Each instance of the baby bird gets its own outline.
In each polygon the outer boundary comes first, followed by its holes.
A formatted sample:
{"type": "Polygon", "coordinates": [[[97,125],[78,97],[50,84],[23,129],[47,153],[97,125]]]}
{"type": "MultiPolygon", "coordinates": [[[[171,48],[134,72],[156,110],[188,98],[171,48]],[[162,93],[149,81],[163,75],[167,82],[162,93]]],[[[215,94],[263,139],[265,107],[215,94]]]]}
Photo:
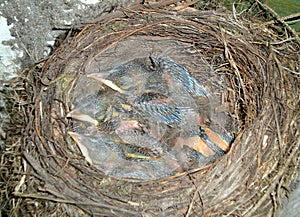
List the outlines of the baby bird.
{"type": "Polygon", "coordinates": [[[196,79],[189,74],[185,67],[175,61],[162,53],[157,52],[153,52],[150,56],[150,58],[153,64],[163,75],[163,76],[169,85],[171,87],[180,89],[183,91],[187,92],[193,96],[202,96],[207,97],[211,94],[205,89],[203,85],[199,83],[196,79]]]}
{"type": "Polygon", "coordinates": [[[88,78],[94,79],[98,81],[105,86],[109,87],[117,92],[125,95],[131,98],[140,94],[146,91],[149,87],[145,87],[149,84],[148,80],[153,80],[154,72],[153,70],[147,61],[150,62],[147,58],[139,58],[141,59],[136,59],[120,65],[117,67],[112,69],[110,74],[105,78],[101,77],[104,76],[100,73],[88,74],[88,78]]]}
{"type": "Polygon", "coordinates": [[[115,175],[119,177],[147,179],[157,178],[188,169],[192,166],[206,165],[225,153],[229,150],[229,142],[211,128],[209,124],[209,116],[206,111],[211,109],[204,107],[208,104],[210,93],[183,66],[164,54],[155,52],[151,54],[149,58],[142,58],[133,60],[115,67],[108,76],[104,77],[101,73],[88,74],[88,78],[98,81],[100,90],[96,97],[71,111],[67,116],[93,126],[94,132],[82,130],[80,134],[69,132],[69,134],[77,144],[88,162],[96,165],[107,174],[115,175]]]}
{"type": "Polygon", "coordinates": [[[177,124],[181,121],[180,112],[180,108],[176,107],[174,103],[169,100],[168,97],[163,94],[157,93],[149,92],[143,94],[136,99],[133,103],[133,107],[138,110],[142,114],[154,119],[161,123],[163,123],[169,126],[172,126],[177,123],[177,124]]]}
{"type": "Polygon", "coordinates": [[[149,158],[144,158],[136,152],[125,149],[125,153],[121,143],[118,144],[111,141],[106,135],[100,134],[96,135],[84,134],[80,134],[72,132],[67,132],[70,136],[75,142],[79,148],[86,161],[90,164],[95,166],[99,169],[104,173],[108,175],[117,176],[117,177],[134,179],[145,180],[155,179],[168,176],[174,174],[174,172],[179,170],[180,166],[177,162],[176,158],[171,154],[167,153],[160,157],[154,160],[150,160],[149,158]]]}

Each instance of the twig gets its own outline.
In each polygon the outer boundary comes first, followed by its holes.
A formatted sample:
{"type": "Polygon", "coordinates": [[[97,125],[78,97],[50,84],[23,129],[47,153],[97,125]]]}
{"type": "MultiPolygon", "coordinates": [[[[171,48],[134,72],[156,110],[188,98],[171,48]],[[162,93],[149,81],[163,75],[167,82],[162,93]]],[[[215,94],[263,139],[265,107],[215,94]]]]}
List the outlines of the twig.
{"type": "MultiPolygon", "coordinates": [[[[237,76],[241,86],[242,90],[244,91],[245,87],[244,83],[238,68],[236,63],[233,58],[229,49],[228,44],[225,37],[225,31],[224,29],[220,27],[221,37],[224,47],[224,51],[226,59],[229,61],[230,66],[234,69],[235,73],[236,77],[237,76]]],[[[244,101],[245,100],[241,97],[240,88],[240,87],[238,87],[239,91],[239,96],[242,101],[244,101]]]]}
{"type": "Polygon", "coordinates": [[[182,5],[174,7],[173,9],[172,7],[172,10],[177,11],[182,10],[188,7],[197,3],[198,2],[200,1],[198,0],[193,0],[195,1],[188,2],[182,5]]]}
{"type": "Polygon", "coordinates": [[[278,172],[275,178],[271,183],[267,190],[266,190],[264,194],[252,209],[248,213],[244,213],[247,214],[242,216],[248,217],[253,216],[253,213],[260,208],[260,207],[263,203],[270,195],[270,194],[278,183],[277,183],[278,181],[283,175],[286,171],[297,152],[298,152],[300,144],[300,141],[298,141],[298,142],[294,148],[293,148],[292,152],[288,158],[287,158],[286,162],[278,172]]]}
{"type": "Polygon", "coordinates": [[[97,202],[84,202],[71,200],[67,200],[55,198],[52,197],[35,194],[28,194],[16,193],[15,191],[14,195],[18,197],[30,198],[37,199],[46,200],[61,203],[77,205],[92,206],[105,208],[111,210],[117,211],[133,215],[138,215],[138,213],[133,211],[131,211],[121,208],[115,207],[117,206],[112,206],[97,202]]]}
{"type": "Polygon", "coordinates": [[[282,140],[283,142],[282,137],[280,131],[279,120],[278,122],[278,117],[274,103],[272,101],[272,107],[273,109],[275,122],[277,130],[277,134],[279,143],[280,151],[282,147],[283,149],[283,144],[282,140]]]}
{"type": "Polygon", "coordinates": [[[300,75],[300,71],[298,72],[292,70],[286,67],[282,66],[282,68],[289,72],[293,74],[300,75]]]}
{"type": "Polygon", "coordinates": [[[202,202],[201,197],[200,192],[199,192],[201,187],[203,186],[199,185],[198,186],[195,191],[192,198],[191,202],[190,202],[188,210],[185,216],[185,217],[189,217],[192,209],[193,207],[194,201],[195,203],[196,195],[198,194],[200,195],[200,199],[202,202]]]}
{"type": "MultiPolygon", "coordinates": [[[[291,22],[295,22],[300,21],[300,12],[286,16],[282,17],[279,17],[280,20],[288,23],[291,22]]],[[[273,20],[271,21],[266,22],[266,24],[273,24],[276,22],[273,20]]]]}
{"type": "Polygon", "coordinates": [[[167,0],[163,1],[160,1],[156,3],[150,4],[152,7],[162,8],[172,4],[174,4],[178,2],[178,0],[167,0]]]}

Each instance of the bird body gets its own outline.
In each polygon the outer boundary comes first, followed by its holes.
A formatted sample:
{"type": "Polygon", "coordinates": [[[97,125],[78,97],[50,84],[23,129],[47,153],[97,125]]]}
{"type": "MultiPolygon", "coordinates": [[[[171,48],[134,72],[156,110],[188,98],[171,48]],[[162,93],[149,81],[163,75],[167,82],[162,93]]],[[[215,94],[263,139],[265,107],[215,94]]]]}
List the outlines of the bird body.
{"type": "Polygon", "coordinates": [[[205,89],[203,85],[198,82],[195,78],[190,75],[184,66],[176,62],[176,61],[161,53],[153,52],[150,57],[153,63],[161,72],[161,73],[165,74],[165,78],[169,85],[175,87],[180,88],[194,96],[203,96],[207,97],[211,94],[205,89]]]}
{"type": "MultiPolygon", "coordinates": [[[[157,178],[178,171],[186,170],[192,165],[205,165],[212,161],[216,156],[220,156],[229,150],[229,142],[216,132],[210,128],[208,101],[211,95],[200,82],[191,75],[184,66],[164,54],[154,52],[147,58],[136,59],[115,67],[105,79],[101,73],[88,75],[88,79],[93,79],[99,82],[101,89],[97,96],[98,106],[85,104],[73,110],[66,116],[76,120],[86,122],[98,130],[92,136],[88,130],[80,134],[70,132],[69,134],[78,145],[86,159],[90,163],[95,163],[108,174],[118,175],[120,177],[140,178],[145,177],[157,178]],[[113,160],[107,160],[106,156],[111,155],[113,160]]],[[[95,104],[95,99],[90,103],[95,104]]]]}

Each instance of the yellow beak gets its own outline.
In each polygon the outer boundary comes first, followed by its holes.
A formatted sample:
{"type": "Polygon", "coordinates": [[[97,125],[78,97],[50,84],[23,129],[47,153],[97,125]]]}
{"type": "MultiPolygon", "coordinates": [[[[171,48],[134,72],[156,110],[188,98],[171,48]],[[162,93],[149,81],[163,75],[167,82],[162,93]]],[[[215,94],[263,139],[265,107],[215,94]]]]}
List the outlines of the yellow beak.
{"type": "Polygon", "coordinates": [[[86,122],[94,124],[96,126],[100,125],[99,124],[99,122],[95,119],[88,115],[81,113],[80,113],[79,109],[76,109],[67,114],[67,117],[72,118],[77,120],[86,122]]]}
{"type": "Polygon", "coordinates": [[[104,84],[114,90],[120,93],[125,93],[126,91],[122,89],[112,82],[112,81],[99,77],[100,76],[96,73],[92,74],[86,76],[89,78],[91,78],[100,82],[103,84],[104,84]]]}

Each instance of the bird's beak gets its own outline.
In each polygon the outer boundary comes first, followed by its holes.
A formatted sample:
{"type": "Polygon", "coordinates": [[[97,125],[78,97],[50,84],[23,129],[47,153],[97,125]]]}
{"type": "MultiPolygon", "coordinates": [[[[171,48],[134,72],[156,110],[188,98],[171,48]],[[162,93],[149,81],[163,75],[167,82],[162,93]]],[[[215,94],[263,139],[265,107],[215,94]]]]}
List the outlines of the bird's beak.
{"type": "Polygon", "coordinates": [[[201,153],[203,156],[208,157],[215,155],[215,152],[211,149],[210,148],[199,136],[192,136],[194,137],[189,137],[185,138],[179,137],[176,139],[175,145],[180,146],[186,145],[187,146],[193,149],[199,153],[201,153]]]}
{"type": "Polygon", "coordinates": [[[99,124],[99,122],[90,116],[86,114],[80,113],[80,110],[78,109],[76,109],[67,114],[67,115],[68,118],[72,118],[77,120],[86,122],[91,123],[96,126],[100,125],[99,124]]]}
{"type": "Polygon", "coordinates": [[[99,77],[100,76],[96,73],[92,74],[87,75],[87,77],[95,80],[100,82],[105,85],[118,92],[124,94],[126,91],[122,89],[111,81],[112,80],[103,79],[105,78],[99,77]]]}
{"type": "Polygon", "coordinates": [[[205,127],[203,127],[203,129],[205,132],[209,140],[219,147],[220,148],[225,152],[229,151],[230,147],[230,144],[219,135],[215,132],[209,128],[205,127]]]}
{"type": "Polygon", "coordinates": [[[88,162],[92,165],[93,165],[93,163],[87,148],[84,144],[85,137],[86,136],[82,135],[72,132],[68,132],[69,136],[73,139],[78,146],[79,148],[86,160],[88,162]]]}
{"type": "Polygon", "coordinates": [[[129,159],[131,158],[136,159],[142,159],[149,160],[153,160],[157,159],[155,157],[147,156],[142,154],[136,153],[132,153],[128,151],[125,152],[125,157],[129,159]]]}
{"type": "Polygon", "coordinates": [[[115,130],[118,132],[124,132],[131,131],[137,129],[137,130],[141,130],[141,126],[140,126],[138,121],[134,120],[129,120],[127,121],[121,121],[119,124],[118,128],[115,130]]]}

